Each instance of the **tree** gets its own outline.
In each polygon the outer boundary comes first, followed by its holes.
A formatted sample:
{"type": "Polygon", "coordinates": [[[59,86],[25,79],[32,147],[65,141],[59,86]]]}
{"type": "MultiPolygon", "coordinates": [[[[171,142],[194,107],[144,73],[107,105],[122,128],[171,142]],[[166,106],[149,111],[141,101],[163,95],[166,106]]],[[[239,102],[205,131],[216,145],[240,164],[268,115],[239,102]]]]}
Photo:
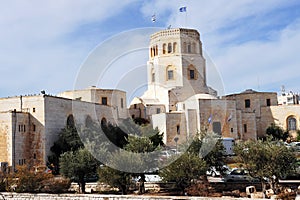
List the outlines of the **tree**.
{"type": "Polygon", "coordinates": [[[134,171],[139,172],[143,170],[144,166],[143,155],[130,152],[123,150],[119,150],[121,151],[114,152],[110,154],[107,165],[108,166],[100,167],[98,171],[100,181],[104,182],[108,184],[113,187],[117,187],[122,193],[123,194],[127,194],[129,186],[130,186],[132,179],[135,175],[134,171]]]}
{"type": "Polygon", "coordinates": [[[297,136],[296,140],[299,141],[300,141],[300,130],[297,130],[297,136]]]}
{"type": "Polygon", "coordinates": [[[85,193],[85,190],[86,178],[95,174],[99,165],[99,163],[90,153],[87,149],[81,148],[76,151],[69,151],[62,154],[59,160],[60,162],[60,173],[64,176],[68,178],[73,179],[78,182],[80,188],[82,193],[85,193]]]}
{"type": "MultiPolygon", "coordinates": [[[[131,119],[125,119],[121,125],[121,129],[128,134],[127,140],[127,144],[123,148],[118,150],[111,153],[107,160],[107,166],[99,168],[99,176],[101,181],[105,182],[114,187],[118,187],[122,194],[126,194],[129,186],[133,177],[141,177],[140,185],[143,186],[143,182],[145,181],[145,174],[155,168],[156,162],[153,162],[155,153],[153,152],[159,147],[162,142],[162,138],[159,133],[158,129],[154,129],[150,126],[139,126],[134,123],[131,119]]],[[[143,193],[145,191],[143,187],[140,188],[140,193],[143,193]]]]}
{"type": "Polygon", "coordinates": [[[50,149],[53,153],[52,155],[48,157],[48,167],[52,170],[54,174],[58,174],[59,168],[59,159],[60,155],[66,152],[71,151],[75,151],[84,146],[84,145],[79,136],[76,127],[72,125],[68,125],[64,128],[63,128],[59,134],[59,138],[58,139],[53,145],[50,149]]]}
{"type": "Polygon", "coordinates": [[[152,156],[148,153],[155,151],[156,147],[151,140],[147,137],[139,137],[130,135],[128,139],[128,143],[125,147],[125,150],[130,151],[128,152],[138,153],[141,158],[140,163],[136,163],[143,167],[142,172],[140,171],[135,175],[136,177],[140,176],[139,185],[140,183],[139,192],[141,194],[145,192],[144,181],[145,183],[145,173],[150,172],[148,171],[153,171],[153,169],[157,169],[157,165],[156,167],[154,162],[153,164],[154,158],[154,156],[152,156]]]}
{"type": "Polygon", "coordinates": [[[201,131],[202,132],[196,134],[187,151],[195,154],[198,155],[206,161],[207,167],[213,166],[217,168],[215,169],[221,170],[225,162],[225,158],[223,153],[224,151],[224,147],[222,143],[220,135],[217,134],[213,132],[201,131]]]}
{"type": "Polygon", "coordinates": [[[273,137],[273,139],[277,140],[281,140],[286,141],[289,135],[287,131],[286,133],[282,128],[278,126],[273,123],[266,129],[266,134],[273,137]]]}
{"type": "Polygon", "coordinates": [[[206,168],[206,162],[197,155],[193,153],[189,152],[185,152],[183,155],[166,167],[162,169],[159,173],[159,174],[163,179],[164,181],[169,182],[175,182],[178,188],[180,188],[183,194],[185,193],[185,189],[190,186],[191,186],[193,180],[196,179],[200,179],[198,178],[206,173],[207,166],[206,168]]]}
{"type": "Polygon", "coordinates": [[[115,125],[113,125],[111,123],[100,125],[104,133],[109,140],[118,147],[121,148],[122,148],[128,143],[127,139],[128,137],[128,133],[124,132],[121,128],[115,125]]]}
{"type": "Polygon", "coordinates": [[[293,171],[296,165],[296,158],[292,151],[287,148],[282,142],[274,141],[268,138],[266,141],[261,140],[255,141],[250,141],[242,142],[236,145],[235,150],[238,159],[237,161],[242,163],[245,168],[249,171],[250,175],[260,178],[263,190],[264,193],[266,188],[265,180],[267,180],[271,188],[276,191],[277,188],[278,178],[282,177],[288,174],[293,171]]]}
{"type": "Polygon", "coordinates": [[[159,174],[163,179],[165,181],[175,181],[177,185],[182,191],[184,193],[186,188],[193,184],[192,180],[197,179],[201,176],[205,175],[204,176],[206,179],[206,172],[209,166],[215,166],[216,168],[220,168],[224,165],[223,146],[220,139],[220,136],[212,132],[202,131],[200,133],[196,134],[192,141],[187,144],[191,144],[190,145],[182,156],[178,158],[178,155],[170,158],[175,160],[168,166],[162,169],[159,174]]]}

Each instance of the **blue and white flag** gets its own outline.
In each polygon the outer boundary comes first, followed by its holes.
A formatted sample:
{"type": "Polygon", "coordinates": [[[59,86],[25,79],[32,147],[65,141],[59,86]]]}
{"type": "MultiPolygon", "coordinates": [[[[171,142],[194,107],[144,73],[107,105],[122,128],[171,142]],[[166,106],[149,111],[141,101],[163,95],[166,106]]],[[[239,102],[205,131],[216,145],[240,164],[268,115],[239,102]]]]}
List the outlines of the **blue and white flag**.
{"type": "Polygon", "coordinates": [[[210,124],[212,120],[212,115],[210,115],[210,117],[208,119],[208,123],[210,124]]]}
{"type": "Polygon", "coordinates": [[[185,6],[181,7],[179,9],[180,12],[186,12],[187,11],[187,7],[185,6]]]}
{"type": "Polygon", "coordinates": [[[231,113],[227,120],[227,122],[230,122],[232,118],[232,113],[231,113]]]}
{"type": "Polygon", "coordinates": [[[153,17],[151,19],[153,23],[156,22],[156,15],[155,14],[151,16],[153,17]]]}

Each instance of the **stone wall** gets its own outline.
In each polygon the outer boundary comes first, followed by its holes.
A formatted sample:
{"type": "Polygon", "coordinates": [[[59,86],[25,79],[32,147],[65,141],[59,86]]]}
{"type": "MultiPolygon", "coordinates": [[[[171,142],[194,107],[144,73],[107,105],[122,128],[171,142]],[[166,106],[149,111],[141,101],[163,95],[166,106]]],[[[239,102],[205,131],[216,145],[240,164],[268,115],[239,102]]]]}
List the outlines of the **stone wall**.
{"type": "Polygon", "coordinates": [[[220,123],[222,135],[224,137],[228,137],[237,138],[238,136],[237,132],[238,132],[237,116],[236,111],[236,106],[235,101],[230,100],[214,99],[199,99],[200,117],[200,123],[202,127],[200,128],[208,129],[206,130],[212,131],[214,130],[213,125],[214,127],[214,123],[220,123]],[[211,121],[210,124],[208,119],[212,120],[211,121]]]}
{"type": "Polygon", "coordinates": [[[89,102],[80,101],[47,95],[25,96],[6,98],[0,98],[0,147],[2,150],[0,154],[0,162],[7,162],[10,166],[14,164],[18,165],[29,164],[30,166],[41,165],[45,165],[48,157],[51,154],[50,149],[54,142],[58,139],[58,135],[62,129],[66,127],[68,115],[74,115],[75,121],[81,124],[85,125],[87,119],[89,116],[92,120],[100,122],[104,117],[106,122],[110,122],[114,124],[118,123],[119,118],[126,118],[128,114],[126,107],[126,96],[124,92],[118,91],[116,95],[115,103],[119,103],[118,107],[116,106],[102,105],[89,102]],[[123,98],[123,107],[121,110],[121,98],[123,98]],[[15,140],[13,137],[15,132],[15,140]]]}
{"type": "MultiPolygon", "coordinates": [[[[296,120],[296,129],[299,130],[300,128],[300,105],[283,105],[279,106],[274,106],[266,107],[262,108],[261,126],[261,130],[265,132],[268,127],[273,123],[281,127],[285,130],[287,130],[288,126],[287,121],[288,117],[294,117],[296,120]]],[[[295,137],[296,133],[294,133],[295,137]]]]}
{"type": "Polygon", "coordinates": [[[11,137],[11,113],[7,112],[8,113],[0,113],[0,162],[11,162],[11,146],[9,142],[9,140],[11,137]]]}
{"type": "MultiPolygon", "coordinates": [[[[142,195],[144,196],[136,195],[109,195],[87,194],[28,194],[8,193],[0,193],[0,198],[2,197],[3,199],[8,200],[12,199],[17,200],[75,200],[73,199],[80,200],[138,200],[142,199],[149,200],[195,200],[199,199],[210,200],[221,200],[224,198],[222,197],[201,197],[179,196],[152,196],[142,195]]],[[[227,196],[227,199],[235,199],[239,200],[248,199],[246,198],[228,198],[227,196]]]]}

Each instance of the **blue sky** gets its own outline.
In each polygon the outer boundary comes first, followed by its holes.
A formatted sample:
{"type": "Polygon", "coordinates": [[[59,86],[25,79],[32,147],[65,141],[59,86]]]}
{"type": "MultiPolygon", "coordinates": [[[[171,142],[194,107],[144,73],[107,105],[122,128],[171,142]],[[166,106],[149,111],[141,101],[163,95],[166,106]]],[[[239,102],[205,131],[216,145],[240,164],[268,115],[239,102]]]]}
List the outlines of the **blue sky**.
{"type": "MultiPolygon", "coordinates": [[[[204,50],[214,65],[223,81],[226,94],[240,92],[249,88],[261,91],[270,91],[279,92],[281,85],[285,85],[286,89],[296,92],[300,92],[300,76],[299,72],[300,62],[300,0],[266,0],[262,1],[254,0],[214,0],[210,1],[198,0],[191,1],[187,0],[179,1],[155,0],[151,1],[135,0],[121,1],[113,0],[107,1],[85,0],[46,1],[33,0],[23,1],[11,0],[1,2],[0,11],[0,75],[0,97],[31,94],[36,94],[43,90],[51,94],[56,94],[65,90],[73,89],[76,78],[84,62],[94,49],[105,41],[121,32],[148,27],[164,28],[168,26],[194,28],[200,32],[204,50]],[[187,6],[187,13],[181,13],[177,10],[182,6],[187,6]],[[152,24],[151,17],[154,13],[156,17],[156,22],[152,24]]],[[[144,56],[139,56],[139,63],[145,63],[139,68],[145,68],[147,60],[147,50],[144,56]]],[[[213,81],[208,73],[209,84],[214,85],[213,81]]],[[[105,85],[105,87],[116,87],[112,80],[112,84],[105,85]]]]}

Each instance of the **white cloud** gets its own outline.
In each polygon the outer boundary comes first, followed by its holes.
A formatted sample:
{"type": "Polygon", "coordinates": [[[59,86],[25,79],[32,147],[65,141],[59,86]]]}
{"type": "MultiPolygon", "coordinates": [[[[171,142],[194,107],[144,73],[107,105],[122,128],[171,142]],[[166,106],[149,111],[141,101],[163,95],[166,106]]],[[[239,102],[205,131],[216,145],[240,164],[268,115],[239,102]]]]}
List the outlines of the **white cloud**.
{"type": "MultiPolygon", "coordinates": [[[[234,0],[230,1],[224,0],[213,1],[183,0],[170,2],[166,0],[146,1],[131,0],[121,1],[114,0],[110,1],[85,0],[73,1],[69,0],[61,1],[41,1],[37,0],[25,1],[12,0],[1,2],[0,11],[0,71],[1,75],[0,84],[0,96],[6,95],[21,94],[25,92],[37,92],[41,89],[50,90],[55,93],[65,89],[71,89],[80,65],[94,46],[110,34],[110,28],[120,24],[109,24],[109,19],[115,16],[121,15],[130,7],[143,6],[136,10],[135,17],[139,16],[139,11],[148,19],[155,13],[159,24],[175,27],[187,26],[199,30],[204,48],[218,68],[224,80],[226,92],[236,92],[249,87],[255,88],[259,83],[262,89],[269,89],[272,84],[287,84],[292,88],[297,88],[296,82],[298,75],[296,71],[300,62],[298,58],[299,46],[299,21],[293,18],[284,20],[289,21],[289,26],[272,29],[273,24],[281,20],[282,15],[277,15],[277,10],[290,6],[300,6],[297,0],[284,1],[280,0],[266,0],[262,1],[246,0],[234,0]],[[257,29],[260,33],[268,39],[264,40],[250,29],[257,29]],[[187,6],[187,13],[180,13],[178,9],[183,5],[187,6]],[[276,11],[276,18],[267,18],[268,14],[276,11]],[[240,26],[250,21],[249,26],[240,26]],[[249,36],[247,40],[243,40],[245,36],[249,36]],[[293,78],[294,82],[287,82],[293,78]]],[[[134,27],[130,21],[122,27],[134,27]]]]}
{"type": "MultiPolygon", "coordinates": [[[[129,0],[123,1],[114,0],[110,1],[83,0],[75,1],[68,0],[64,1],[41,1],[37,0],[25,1],[19,1],[13,0],[2,2],[0,8],[0,71],[2,76],[0,80],[0,90],[5,95],[10,95],[24,93],[34,93],[42,89],[50,90],[56,92],[62,89],[70,89],[74,81],[78,69],[81,63],[88,54],[92,47],[87,44],[90,38],[76,37],[83,25],[94,23],[100,24],[109,18],[116,15],[124,10],[128,4],[134,2],[129,0]]],[[[101,36],[96,39],[100,42],[101,36]]]]}
{"type": "MultiPolygon", "coordinates": [[[[290,84],[290,80],[300,76],[297,72],[299,68],[300,60],[298,55],[300,50],[299,46],[294,44],[300,44],[300,21],[296,21],[295,23],[282,30],[276,39],[268,41],[252,41],[238,45],[230,46],[232,47],[223,48],[223,54],[215,58],[215,62],[221,71],[225,81],[227,90],[231,92],[240,90],[241,86],[244,87],[257,88],[259,84],[262,89],[271,89],[270,85],[274,84],[274,88],[279,89],[280,85],[287,83],[290,84]]],[[[293,88],[299,83],[295,81],[293,88]]],[[[298,89],[300,89],[299,84],[298,89]]]]}

